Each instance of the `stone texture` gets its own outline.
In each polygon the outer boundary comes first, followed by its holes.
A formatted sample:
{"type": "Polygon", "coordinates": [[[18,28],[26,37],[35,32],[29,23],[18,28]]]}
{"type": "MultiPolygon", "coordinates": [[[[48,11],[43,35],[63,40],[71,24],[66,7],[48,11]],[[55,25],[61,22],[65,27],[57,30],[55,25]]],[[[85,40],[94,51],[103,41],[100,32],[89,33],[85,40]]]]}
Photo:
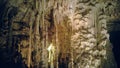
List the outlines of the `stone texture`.
{"type": "MultiPolygon", "coordinates": [[[[68,64],[70,68],[116,68],[116,66],[112,52],[112,48],[109,40],[109,36],[108,32],[113,30],[119,30],[119,24],[117,27],[115,24],[115,28],[111,26],[112,22],[113,21],[119,18],[119,9],[118,11],[119,6],[116,1],[108,0],[110,1],[104,0],[75,0],[40,0],[42,1],[36,0],[24,0],[26,1],[20,0],[16,1],[14,0],[10,0],[7,4],[6,10],[2,16],[4,17],[1,20],[5,18],[8,20],[5,23],[4,20],[2,23],[7,25],[2,26],[0,30],[1,31],[0,35],[2,39],[3,31],[8,30],[8,33],[12,32],[12,38],[13,38],[17,37],[19,42],[14,44],[12,47],[15,47],[14,45],[18,46],[18,50],[17,47],[16,50],[20,53],[23,60],[28,67],[30,67],[35,68],[33,67],[42,68],[47,68],[49,67],[48,58],[48,54],[47,47],[49,47],[50,43],[54,43],[52,44],[54,45],[56,50],[55,54],[56,54],[54,62],[54,67],[59,68],[62,62],[63,63],[67,66],[62,68],[67,68],[68,64]],[[12,23],[12,29],[10,32],[9,27],[7,30],[3,27],[10,26],[7,22],[12,23]],[[9,20],[8,16],[12,18],[9,20]],[[16,10],[16,12],[14,11],[12,10],[16,10]]],[[[0,40],[1,45],[8,44],[4,41],[6,40],[8,35],[7,34],[4,40],[0,40]]],[[[15,39],[12,43],[16,42],[15,39]]]]}

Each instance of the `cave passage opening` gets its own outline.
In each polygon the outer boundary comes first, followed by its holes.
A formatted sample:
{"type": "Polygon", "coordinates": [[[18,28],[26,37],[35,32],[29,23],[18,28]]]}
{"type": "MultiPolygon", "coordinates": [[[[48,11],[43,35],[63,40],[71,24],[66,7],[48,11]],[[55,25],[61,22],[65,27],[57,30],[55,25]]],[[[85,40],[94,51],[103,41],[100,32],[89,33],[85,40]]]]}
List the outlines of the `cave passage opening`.
{"type": "Polygon", "coordinates": [[[113,49],[112,49],[116,63],[117,63],[117,67],[120,68],[120,21],[114,21],[111,26],[111,30],[109,31],[110,37],[110,42],[112,43],[113,49]]]}

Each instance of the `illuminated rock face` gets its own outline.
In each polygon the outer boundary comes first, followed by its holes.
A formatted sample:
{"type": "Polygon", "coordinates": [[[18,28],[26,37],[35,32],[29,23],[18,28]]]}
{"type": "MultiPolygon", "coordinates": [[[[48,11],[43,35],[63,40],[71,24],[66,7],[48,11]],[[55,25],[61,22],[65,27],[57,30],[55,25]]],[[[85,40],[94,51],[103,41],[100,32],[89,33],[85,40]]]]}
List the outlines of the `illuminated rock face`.
{"type": "MultiPolygon", "coordinates": [[[[104,9],[104,7],[100,6],[102,3],[94,4],[96,6],[91,6],[85,3],[79,2],[79,6],[75,7],[77,8],[81,7],[83,9],[74,9],[78,11],[74,11],[73,18],[73,22],[71,23],[75,25],[71,25],[73,26],[73,34],[71,39],[72,39],[73,44],[71,45],[73,49],[73,53],[74,57],[73,58],[73,62],[75,63],[74,67],[77,68],[97,68],[101,67],[102,61],[106,61],[103,59],[107,59],[106,52],[106,47],[108,39],[107,36],[108,36],[106,28],[106,21],[105,17],[106,17],[104,9]],[[98,19],[100,18],[101,15],[102,17],[102,19],[98,19]],[[103,13],[100,15],[98,14],[103,13]],[[101,11],[102,9],[103,11],[103,12],[101,11]]],[[[87,3],[89,3],[88,1],[87,3]]]]}
{"type": "MultiPolygon", "coordinates": [[[[11,27],[13,27],[9,32],[9,39],[11,39],[10,35],[14,38],[18,38],[18,43],[15,44],[18,45],[18,51],[24,59],[25,63],[28,67],[47,68],[51,67],[60,68],[111,68],[115,68],[114,62],[114,58],[112,57],[112,53],[109,40],[109,36],[107,28],[107,24],[110,20],[111,19],[115,19],[116,17],[114,14],[116,11],[110,9],[116,9],[116,2],[99,0],[56,0],[46,0],[37,1],[39,0],[31,1],[33,0],[28,1],[28,0],[24,1],[20,0],[14,4],[14,0],[10,0],[12,1],[9,1],[11,6],[15,6],[17,7],[8,8],[10,10],[6,12],[11,16],[12,15],[9,11],[13,12],[12,11],[11,9],[17,8],[19,9],[15,9],[17,13],[12,14],[16,16],[12,16],[13,19],[9,21],[9,23],[12,21],[11,27]],[[50,53],[47,49],[51,43],[53,45],[55,50],[53,50],[55,55],[53,59],[52,52],[53,54],[52,49],[50,53]],[[52,59],[51,62],[48,60],[52,59]],[[113,16],[113,17],[110,16],[114,15],[113,16]],[[10,33],[13,32],[12,34],[10,33]]],[[[9,42],[9,45],[11,45],[11,42],[9,42]]]]}
{"type": "MultiPolygon", "coordinates": [[[[69,10],[70,12],[68,14],[68,18],[70,19],[71,31],[71,50],[74,50],[72,51],[71,52],[71,64],[73,64],[73,67],[78,68],[102,68],[102,64],[104,67],[104,64],[108,58],[107,56],[108,54],[107,49],[109,46],[109,36],[107,32],[107,25],[106,25],[108,20],[107,17],[107,13],[105,7],[107,6],[106,3],[102,2],[93,1],[95,2],[89,1],[79,1],[75,0],[74,2],[70,2],[69,6],[67,6],[71,8],[69,10]],[[89,4],[93,4],[94,5],[89,5],[89,4]]],[[[61,8],[60,12],[62,10],[61,8]]],[[[59,9],[58,10],[59,12],[59,9]]],[[[107,65],[106,66],[107,68],[107,65]]],[[[114,65],[113,66],[114,68],[114,65]]]]}

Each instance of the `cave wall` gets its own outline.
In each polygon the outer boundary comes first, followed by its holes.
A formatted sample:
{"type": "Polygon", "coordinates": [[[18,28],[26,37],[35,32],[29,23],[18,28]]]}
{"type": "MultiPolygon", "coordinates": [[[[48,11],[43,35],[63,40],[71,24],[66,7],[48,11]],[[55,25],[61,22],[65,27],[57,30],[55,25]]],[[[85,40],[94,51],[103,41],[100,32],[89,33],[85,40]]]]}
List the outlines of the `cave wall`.
{"type": "MultiPolygon", "coordinates": [[[[36,1],[30,0],[12,0],[6,1],[8,0],[4,1],[1,1],[1,7],[2,11],[0,13],[1,17],[0,34],[1,39],[0,41],[1,47],[1,51],[2,56],[7,56],[9,57],[4,57],[4,59],[0,61],[1,65],[3,60],[4,62],[3,64],[9,63],[9,65],[12,65],[11,62],[17,66],[17,63],[21,63],[18,65],[22,66],[42,68],[47,68],[51,65],[48,61],[48,53],[47,49],[51,43],[54,45],[55,49],[55,54],[53,63],[54,67],[71,68],[80,68],[78,67],[85,68],[115,68],[116,66],[114,58],[112,52],[112,48],[109,40],[109,36],[108,31],[112,30],[113,27],[106,27],[110,25],[112,21],[119,19],[119,5],[117,0],[116,1],[108,0],[110,1],[104,0],[94,0],[96,1],[90,0],[73,0],[75,1],[69,0],[40,0],[42,1],[34,0],[36,1]],[[65,64],[65,66],[62,67],[62,64],[65,64]]],[[[1,60],[3,57],[0,58],[1,60]]]]}

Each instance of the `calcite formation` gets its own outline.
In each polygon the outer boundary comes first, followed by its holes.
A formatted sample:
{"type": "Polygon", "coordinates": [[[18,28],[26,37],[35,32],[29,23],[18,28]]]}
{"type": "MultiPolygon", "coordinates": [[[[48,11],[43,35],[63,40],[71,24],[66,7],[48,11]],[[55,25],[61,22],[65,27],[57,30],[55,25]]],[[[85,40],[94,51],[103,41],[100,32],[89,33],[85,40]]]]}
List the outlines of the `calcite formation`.
{"type": "Polygon", "coordinates": [[[0,49],[4,48],[9,51],[4,51],[0,50],[1,51],[4,57],[4,52],[8,54],[8,55],[11,54],[15,56],[5,57],[4,61],[9,62],[13,62],[10,59],[14,58],[15,63],[17,63],[21,60],[17,57],[20,57],[22,62],[29,68],[53,68],[51,67],[58,68],[117,68],[114,59],[112,52],[112,48],[109,40],[109,36],[108,32],[111,30],[110,26],[110,22],[114,21],[114,20],[119,18],[120,15],[118,10],[119,6],[117,3],[120,1],[104,0],[16,0],[10,0],[5,2],[5,6],[4,8],[2,13],[1,11],[1,20],[2,26],[0,26],[0,49]],[[55,59],[50,62],[51,56],[53,59],[53,55],[52,49],[50,53],[47,49],[50,45],[51,43],[54,48],[55,48],[54,53],[55,54],[54,58],[55,59]],[[18,53],[20,55],[19,56],[14,54],[18,53]],[[9,61],[5,61],[8,57],[9,61]]]}

